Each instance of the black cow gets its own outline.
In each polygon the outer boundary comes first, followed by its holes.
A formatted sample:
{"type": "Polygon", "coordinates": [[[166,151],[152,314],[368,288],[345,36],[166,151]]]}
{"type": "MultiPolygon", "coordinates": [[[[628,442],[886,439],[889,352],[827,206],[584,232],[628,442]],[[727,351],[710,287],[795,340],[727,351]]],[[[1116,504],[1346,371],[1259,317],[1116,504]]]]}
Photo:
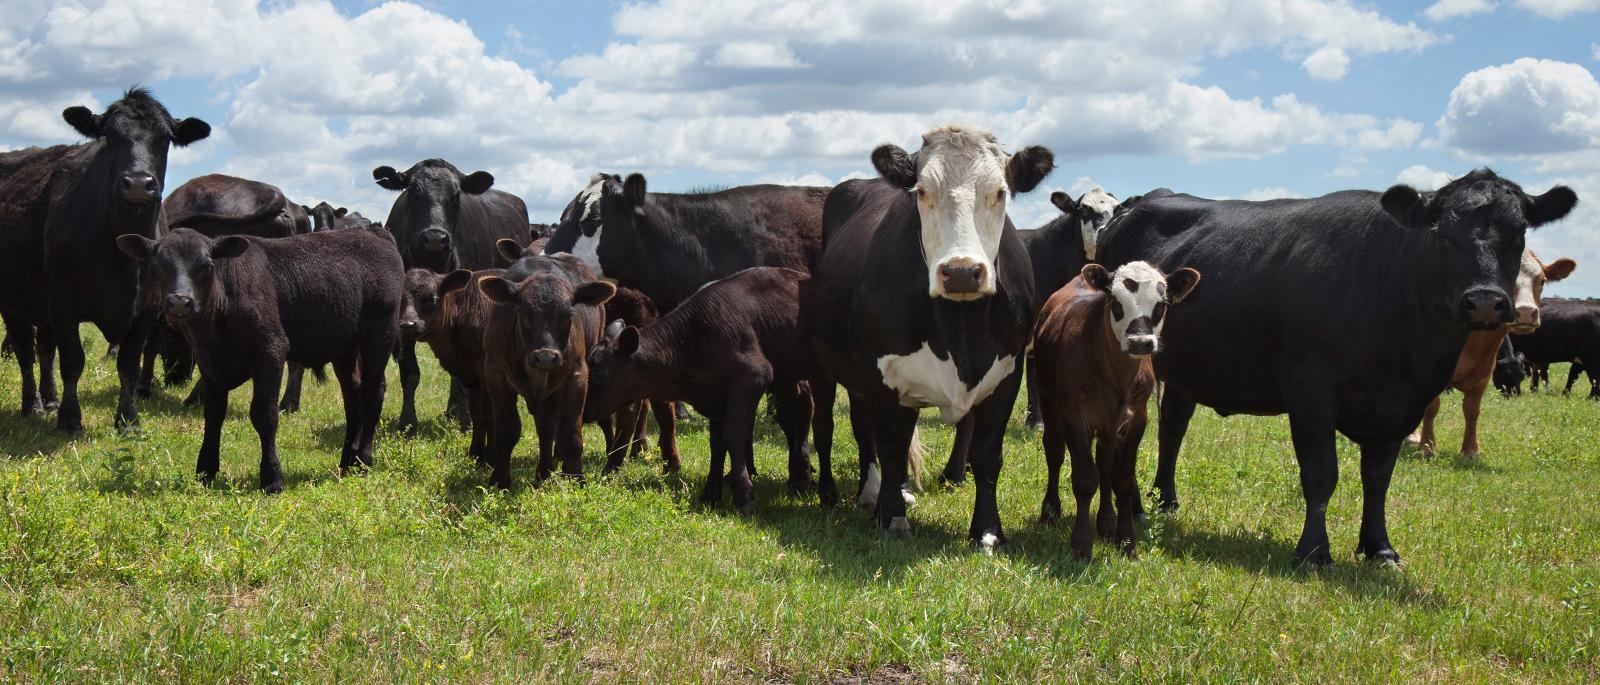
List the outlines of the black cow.
{"type": "MultiPolygon", "coordinates": [[[[441,274],[457,269],[485,269],[498,267],[496,242],[504,237],[520,242],[528,236],[528,218],[525,203],[515,195],[491,188],[495,178],[484,170],[463,175],[456,167],[441,159],[427,159],[400,173],[388,165],[375,168],[372,174],[379,186],[400,192],[385,223],[398,244],[406,269],[425,268],[441,274]]],[[[398,356],[402,386],[402,408],[396,426],[407,433],[416,432],[415,390],[420,378],[414,342],[402,343],[398,356]]],[[[469,421],[465,398],[458,383],[452,382],[447,408],[465,430],[469,421]]]]}
{"type": "MultiPolygon", "coordinates": [[[[1005,428],[1020,382],[1018,361],[1031,330],[1036,304],[1029,260],[1004,209],[1010,195],[1032,190],[1054,167],[1050,151],[1034,146],[1007,155],[990,132],[952,125],[929,131],[914,156],[893,145],[882,145],[871,154],[881,179],[846,181],[829,193],[824,209],[824,249],[803,302],[803,316],[824,371],[848,389],[864,484],[873,459],[882,463],[881,489],[894,493],[904,485],[918,407],[938,407],[942,418],[972,432],[971,461],[977,495],[968,536],[988,550],[1005,542],[995,497],[1005,428]]],[[[909,534],[903,497],[876,497],[875,519],[896,534],[909,534]]]]}
{"type": "Polygon", "coordinates": [[[302,209],[311,217],[313,231],[338,230],[353,228],[365,228],[375,223],[365,217],[358,212],[353,212],[344,207],[336,208],[324,201],[313,207],[302,205],[302,209]]]}
{"type": "Polygon", "coordinates": [[[191,179],[172,191],[162,203],[165,226],[169,228],[186,227],[213,238],[228,235],[245,235],[272,238],[312,232],[310,215],[303,206],[288,200],[278,187],[258,181],[219,174],[210,174],[191,179]]]}
{"type": "Polygon", "coordinates": [[[214,240],[188,229],[177,229],[157,241],[138,234],[118,237],[117,245],[130,256],[150,264],[152,278],[166,317],[194,347],[203,386],[205,429],[196,469],[206,481],[215,477],[220,467],[220,427],[227,414],[228,392],[249,380],[254,385],[249,417],[261,440],[260,483],[264,492],[281,492],[283,475],[276,444],[278,389],[287,359],[309,367],[332,362],[343,394],[346,422],[340,469],[372,465],[371,444],[383,403],[387,358],[396,341],[403,276],[399,254],[388,234],[375,230],[325,232],[278,239],[230,236],[214,240]]]}
{"type": "Polygon", "coordinates": [[[1526,362],[1525,357],[1516,351],[1509,335],[1503,339],[1502,344],[1497,352],[1494,369],[1492,373],[1492,381],[1496,388],[1507,398],[1521,394],[1521,385],[1527,374],[1526,362]]]}
{"type": "Polygon", "coordinates": [[[1385,516],[1386,494],[1401,441],[1417,426],[1429,404],[1449,382],[1469,333],[1513,321],[1512,293],[1521,262],[1526,230],[1564,217],[1577,201],[1574,191],[1560,186],[1536,197],[1487,170],[1477,170],[1427,194],[1399,184],[1384,192],[1346,191],[1317,198],[1257,202],[1208,200],[1185,195],[1152,193],[1109,225],[1098,252],[1107,269],[1140,259],[1168,270],[1190,265],[1206,275],[1208,283],[1168,315],[1165,349],[1155,362],[1166,387],[1160,409],[1158,486],[1164,509],[1177,507],[1173,473],[1180,445],[1197,403],[1223,414],[1288,414],[1307,510],[1294,560],[1320,565],[1333,563],[1324,519],[1338,477],[1334,433],[1340,431],[1360,446],[1364,506],[1357,551],[1370,559],[1398,563],[1399,557],[1390,543],[1385,516]]]}
{"type": "Polygon", "coordinates": [[[821,211],[827,188],[755,185],[702,194],[647,193],[645,177],[635,172],[625,179],[609,174],[596,174],[564,211],[545,249],[546,254],[570,253],[584,261],[598,275],[644,293],[663,311],[670,311],[706,283],[747,268],[762,266],[784,267],[809,272],[820,251],[821,211]]]}
{"type": "Polygon", "coordinates": [[[1548,384],[1548,365],[1572,361],[1575,367],[1569,371],[1567,386],[1569,392],[1579,373],[1588,370],[1591,382],[1590,399],[1600,399],[1600,385],[1595,384],[1594,369],[1600,369],[1600,301],[1552,298],[1544,300],[1541,306],[1541,323],[1538,329],[1526,335],[1515,334],[1511,336],[1517,349],[1532,364],[1545,369],[1544,382],[1548,384]]]}
{"type": "Polygon", "coordinates": [[[91,142],[0,153],[0,306],[22,373],[24,414],[42,413],[44,404],[32,382],[35,327],[49,331],[59,352],[62,392],[57,418],[58,429],[75,433],[83,427],[77,387],[86,361],[78,331],[80,322],[92,322],[119,351],[116,363],[121,387],[115,421],[120,427],[138,424],[135,400],[141,352],[154,312],[140,304],[140,271],[137,262],[116,250],[115,237],[131,233],[155,239],[160,229],[160,204],[169,145],[185,146],[209,136],[210,126],[197,118],[177,120],[147,90],[135,87],[99,115],[80,105],[63,110],[63,119],[91,142]]]}

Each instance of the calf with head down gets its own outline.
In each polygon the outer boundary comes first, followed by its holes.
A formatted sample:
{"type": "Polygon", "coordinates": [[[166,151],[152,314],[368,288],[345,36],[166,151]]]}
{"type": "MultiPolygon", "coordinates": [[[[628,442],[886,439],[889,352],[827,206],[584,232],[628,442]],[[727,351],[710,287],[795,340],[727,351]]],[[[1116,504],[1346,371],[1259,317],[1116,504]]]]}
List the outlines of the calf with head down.
{"type": "Polygon", "coordinates": [[[403,276],[399,254],[387,233],[365,230],[318,233],[275,239],[229,236],[214,240],[188,229],[178,229],[157,240],[134,234],[120,236],[116,243],[127,254],[147,265],[167,321],[191,344],[200,369],[205,425],[196,468],[204,479],[214,478],[220,468],[220,429],[227,412],[228,391],[250,380],[254,386],[249,416],[261,440],[261,489],[273,494],[283,489],[283,474],[277,451],[278,390],[287,360],[309,367],[332,362],[343,395],[346,423],[340,469],[372,464],[372,441],[382,407],[385,387],[384,372],[395,339],[403,276]]]}
{"type": "Polygon", "coordinates": [[[1089,559],[1096,526],[1089,512],[1096,490],[1102,493],[1097,527],[1101,536],[1114,539],[1130,557],[1135,547],[1134,513],[1136,456],[1147,422],[1147,403],[1157,381],[1150,359],[1160,349],[1160,336],[1169,308],[1181,302],[1200,280],[1199,272],[1185,268],[1166,275],[1146,262],[1130,262],[1111,272],[1097,264],[1084,265],[1081,275],[1053,294],[1044,305],[1034,332],[1029,373],[1038,380],[1040,409],[1044,424],[1043,442],[1048,468],[1048,482],[1040,517],[1047,522],[1060,518],[1059,473],[1066,450],[1072,457],[1071,479],[1078,509],[1070,543],[1076,556],[1089,559]]]}

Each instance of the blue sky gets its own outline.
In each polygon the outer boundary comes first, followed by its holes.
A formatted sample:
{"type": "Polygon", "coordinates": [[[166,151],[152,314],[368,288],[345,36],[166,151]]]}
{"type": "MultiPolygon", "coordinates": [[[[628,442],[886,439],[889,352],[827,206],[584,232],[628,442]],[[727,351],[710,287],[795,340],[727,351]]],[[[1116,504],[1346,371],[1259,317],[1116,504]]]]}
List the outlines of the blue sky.
{"type": "Polygon", "coordinates": [[[369,180],[373,165],[405,166],[430,155],[496,174],[497,186],[526,198],[534,221],[551,221],[590,173],[643,171],[656,191],[763,181],[827,183],[871,172],[866,154],[879,141],[913,146],[923,129],[952,120],[988,126],[1010,147],[1039,143],[1057,150],[1059,168],[1041,191],[1012,206],[1019,225],[1036,225],[1051,217],[1048,190],[1083,191],[1095,183],[1122,197],[1161,186],[1212,197],[1309,196],[1344,188],[1382,189],[1400,180],[1425,186],[1486,163],[1537,192],[1557,182],[1573,184],[1585,202],[1568,220],[1537,232],[1529,242],[1543,257],[1572,256],[1581,262],[1576,276],[1548,293],[1600,296],[1600,0],[1462,0],[1383,4],[1316,0],[1192,3],[909,2],[898,0],[584,2],[454,2],[398,3],[220,0],[172,0],[158,10],[131,0],[85,0],[67,3],[0,0],[10,21],[0,29],[0,148],[74,141],[58,116],[67,104],[105,105],[134,80],[150,85],[176,115],[204,117],[218,134],[174,156],[168,186],[217,170],[275,183],[303,203],[326,199],[381,219],[393,197],[369,180]]]}

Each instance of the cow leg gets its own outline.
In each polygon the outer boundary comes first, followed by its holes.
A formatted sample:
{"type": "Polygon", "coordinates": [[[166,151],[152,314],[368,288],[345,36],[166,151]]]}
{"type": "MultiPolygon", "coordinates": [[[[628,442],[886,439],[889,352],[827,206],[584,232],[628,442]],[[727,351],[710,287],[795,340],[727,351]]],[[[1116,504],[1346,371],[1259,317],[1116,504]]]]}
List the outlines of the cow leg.
{"type": "Polygon", "coordinates": [[[279,404],[280,412],[285,413],[294,413],[299,411],[305,368],[292,362],[287,364],[283,396],[279,404]]]}
{"type": "Polygon", "coordinates": [[[138,384],[136,390],[136,396],[141,399],[148,399],[154,396],[155,374],[156,360],[165,345],[166,327],[158,322],[152,326],[143,347],[138,384]]]}
{"type": "Polygon", "coordinates": [[[1044,422],[1039,406],[1037,382],[1033,374],[1026,369],[1026,355],[1018,358],[1018,367],[1023,369],[1026,389],[1027,401],[1024,422],[1026,427],[1036,430],[1043,430],[1044,422]]]}
{"type": "MultiPolygon", "coordinates": [[[[998,479],[1003,464],[1002,453],[1003,442],[1013,406],[1022,382],[1021,375],[1014,370],[994,391],[990,396],[971,410],[975,415],[970,464],[975,484],[975,497],[973,517],[969,529],[969,541],[985,552],[1005,547],[1007,543],[999,515],[997,493],[998,479]]],[[[890,497],[896,501],[902,498],[890,497]]]]}
{"type": "Polygon", "coordinates": [[[1318,403],[1315,399],[1332,396],[1327,392],[1318,392],[1320,388],[1298,385],[1298,391],[1310,397],[1311,401],[1292,409],[1289,414],[1292,440],[1300,470],[1300,479],[1306,506],[1304,526],[1294,556],[1295,565],[1329,566],[1333,563],[1326,527],[1327,508],[1338,481],[1338,465],[1334,442],[1334,424],[1331,406],[1325,401],[1318,403]]]}
{"type": "Polygon", "coordinates": [[[490,484],[502,489],[510,489],[512,483],[510,466],[511,454],[521,435],[520,409],[517,396],[511,389],[495,383],[487,383],[484,390],[490,410],[491,422],[489,429],[489,460],[491,468],[490,484]]]}
{"type": "MultiPolygon", "coordinates": [[[[197,382],[191,389],[188,395],[187,394],[181,404],[185,407],[194,407],[203,404],[203,391],[201,388],[201,382],[197,382]]],[[[201,374],[201,380],[203,381],[205,375],[201,374]]]]}
{"type": "Polygon", "coordinates": [[[357,361],[354,355],[333,361],[334,371],[340,390],[345,421],[345,430],[341,447],[339,467],[342,474],[350,474],[359,464],[356,456],[360,429],[360,380],[357,374],[357,361]]]}
{"type": "Polygon", "coordinates": [[[1040,511],[1040,520],[1044,523],[1053,523],[1061,519],[1062,509],[1059,494],[1061,468],[1064,462],[1067,444],[1066,425],[1064,418],[1057,416],[1054,407],[1047,403],[1042,403],[1041,408],[1044,414],[1042,441],[1047,469],[1047,484],[1040,511]]]}
{"type": "Polygon", "coordinates": [[[176,331],[167,326],[166,336],[162,344],[163,374],[163,384],[170,387],[185,384],[193,378],[195,363],[192,350],[185,339],[176,331]]]}
{"type": "Polygon", "coordinates": [[[724,463],[727,454],[723,422],[720,412],[708,413],[708,434],[710,457],[707,478],[698,500],[702,504],[713,507],[721,500],[724,463]]]}
{"type": "Polygon", "coordinates": [[[227,412],[229,391],[210,381],[203,374],[196,385],[202,397],[204,418],[203,437],[197,459],[196,471],[202,482],[209,484],[213,481],[220,469],[220,431],[227,412]]]}
{"type": "Polygon", "coordinates": [[[879,462],[881,477],[874,515],[879,526],[888,530],[892,535],[908,537],[911,532],[906,514],[906,503],[900,493],[906,478],[913,435],[917,419],[917,410],[884,403],[875,407],[872,434],[880,455],[879,462]]]}
{"type": "Polygon", "coordinates": [[[664,465],[664,472],[669,473],[678,471],[681,467],[680,456],[676,439],[676,403],[652,400],[651,405],[659,433],[658,444],[664,465]]]}
{"type": "Polygon", "coordinates": [[[358,380],[360,429],[357,438],[356,460],[364,467],[369,468],[373,465],[372,446],[380,419],[386,392],[386,378],[385,374],[388,358],[387,351],[389,344],[371,346],[361,352],[358,360],[360,376],[358,380]]]}
{"type": "Polygon", "coordinates": [[[965,484],[967,477],[969,455],[971,447],[973,431],[973,416],[970,412],[956,423],[954,440],[949,458],[940,477],[941,482],[948,486],[959,486],[965,484]]]}
{"type": "Polygon", "coordinates": [[[61,402],[57,415],[57,430],[68,433],[81,433],[83,429],[81,409],[78,396],[78,383],[85,365],[84,350],[79,336],[77,323],[62,317],[53,318],[51,325],[58,353],[62,385],[61,402]]]}
{"type": "Polygon", "coordinates": [[[1575,362],[1569,365],[1569,369],[1563,393],[1564,397],[1569,395],[1578,378],[1582,375],[1583,367],[1580,363],[1575,362]]]}
{"type": "MultiPolygon", "coordinates": [[[[1174,386],[1168,385],[1159,404],[1158,447],[1158,463],[1154,484],[1159,493],[1159,510],[1167,513],[1179,511],[1179,502],[1175,485],[1175,472],[1177,460],[1190,422],[1198,404],[1191,396],[1174,386]]],[[[1134,512],[1136,516],[1143,516],[1142,502],[1135,501],[1134,512]]]]}
{"type": "Polygon", "coordinates": [[[136,430],[140,423],[137,408],[136,392],[139,384],[143,352],[154,316],[153,312],[137,315],[120,342],[116,363],[119,379],[119,398],[115,424],[118,429],[129,430],[136,430]]]}
{"type": "Polygon", "coordinates": [[[1466,457],[1477,457],[1480,452],[1477,427],[1480,414],[1482,401],[1486,388],[1486,384],[1466,389],[1463,393],[1463,399],[1462,403],[1464,419],[1464,430],[1461,454],[1466,457]]]}
{"type": "Polygon", "coordinates": [[[43,417],[46,412],[43,401],[39,394],[34,375],[35,355],[35,344],[34,327],[13,316],[0,316],[7,330],[7,341],[19,367],[21,388],[21,414],[26,417],[43,417]]]}
{"type": "Polygon", "coordinates": [[[1096,515],[1096,532],[1101,539],[1111,540],[1115,539],[1117,524],[1117,514],[1113,499],[1113,480],[1117,460],[1121,450],[1120,442],[1115,435],[1103,435],[1098,436],[1095,442],[1095,458],[1096,470],[1099,475],[1099,505],[1096,515]]]}
{"type": "Polygon", "coordinates": [[[456,419],[459,430],[464,433],[469,431],[471,427],[471,416],[465,391],[459,380],[452,376],[450,380],[446,409],[447,415],[456,419]]]}
{"type": "Polygon", "coordinates": [[[621,424],[632,425],[631,411],[634,405],[624,405],[617,413],[599,418],[595,423],[600,427],[606,446],[606,461],[603,467],[602,475],[610,474],[621,467],[627,450],[627,444],[620,442],[626,437],[631,442],[631,436],[625,436],[629,431],[624,429],[621,424]]]}
{"type": "Polygon", "coordinates": [[[536,467],[536,482],[543,482],[554,473],[556,465],[555,442],[556,442],[557,416],[554,400],[546,398],[537,407],[530,404],[529,408],[532,412],[538,445],[538,455],[536,467]]]}
{"type": "Polygon", "coordinates": [[[1096,528],[1092,514],[1092,506],[1099,490],[1100,474],[1093,456],[1091,438],[1083,426],[1075,421],[1068,421],[1063,428],[1064,440],[1071,459],[1071,481],[1076,508],[1070,543],[1074,556],[1084,561],[1091,560],[1096,528]]]}
{"type": "Polygon", "coordinates": [[[858,506],[870,510],[875,509],[881,487],[881,474],[877,465],[877,445],[873,430],[873,416],[867,408],[865,399],[854,393],[847,393],[853,438],[858,446],[858,506]]]}
{"type": "Polygon", "coordinates": [[[806,440],[813,412],[811,392],[800,390],[798,384],[779,388],[772,396],[781,430],[785,434],[788,451],[788,490],[793,493],[804,493],[813,486],[812,469],[806,449],[806,440]]]}
{"type": "MultiPolygon", "coordinates": [[[[279,417],[278,392],[283,373],[281,364],[264,365],[253,374],[253,392],[250,410],[250,418],[260,440],[261,454],[259,477],[261,489],[268,494],[277,494],[283,490],[284,476],[277,451],[276,438],[279,417]]],[[[124,349],[131,347],[125,343],[124,349]]]]}
{"type": "Polygon", "coordinates": [[[547,413],[553,416],[552,434],[556,456],[561,463],[562,474],[581,483],[584,479],[582,461],[582,412],[587,388],[578,383],[572,383],[563,397],[554,398],[550,401],[554,404],[547,413]]]}
{"type": "Polygon", "coordinates": [[[481,389],[468,391],[469,402],[472,413],[473,426],[472,437],[469,447],[469,454],[479,467],[488,464],[488,449],[490,418],[491,409],[487,394],[481,389]]]}
{"type": "Polygon", "coordinates": [[[1442,396],[1437,396],[1427,405],[1422,422],[1417,431],[1408,437],[1406,441],[1416,447],[1425,455],[1432,456],[1436,451],[1437,442],[1434,427],[1434,422],[1441,407],[1442,396]]]}
{"type": "Polygon", "coordinates": [[[730,471],[728,479],[734,505],[737,510],[746,515],[754,512],[753,486],[752,477],[754,425],[763,393],[759,386],[740,385],[730,388],[723,409],[723,446],[729,455],[730,471]]]}
{"type": "Polygon", "coordinates": [[[642,460],[646,448],[649,422],[650,405],[649,401],[640,401],[633,413],[634,420],[627,458],[634,460],[642,460]]]}
{"type": "Polygon", "coordinates": [[[53,333],[47,328],[36,328],[35,339],[36,343],[35,356],[38,366],[38,392],[45,411],[58,410],[60,404],[56,378],[57,367],[56,363],[57,351],[53,333]]]}
{"type": "Polygon", "coordinates": [[[1390,543],[1387,529],[1385,508],[1387,492],[1398,454],[1399,442],[1361,443],[1361,470],[1363,497],[1363,515],[1360,530],[1357,552],[1372,561],[1398,565],[1401,559],[1390,543]]]}
{"type": "Polygon", "coordinates": [[[1147,425],[1145,412],[1136,412],[1125,435],[1120,438],[1118,451],[1113,460],[1112,471],[1108,474],[1116,501],[1116,527],[1114,540],[1125,554],[1131,558],[1136,556],[1137,533],[1134,518],[1133,503],[1138,497],[1136,474],[1137,452],[1147,425]]]}
{"type": "Polygon", "coordinates": [[[398,430],[407,435],[416,435],[418,428],[418,424],[415,403],[416,390],[420,380],[420,371],[417,359],[415,341],[404,341],[398,344],[397,360],[402,387],[402,408],[395,425],[398,430]]]}
{"type": "Polygon", "coordinates": [[[818,491],[819,503],[826,508],[837,505],[838,498],[831,460],[831,450],[833,442],[834,422],[833,407],[836,396],[836,387],[833,382],[813,379],[810,383],[813,395],[813,402],[811,420],[811,428],[818,459],[818,491]]]}

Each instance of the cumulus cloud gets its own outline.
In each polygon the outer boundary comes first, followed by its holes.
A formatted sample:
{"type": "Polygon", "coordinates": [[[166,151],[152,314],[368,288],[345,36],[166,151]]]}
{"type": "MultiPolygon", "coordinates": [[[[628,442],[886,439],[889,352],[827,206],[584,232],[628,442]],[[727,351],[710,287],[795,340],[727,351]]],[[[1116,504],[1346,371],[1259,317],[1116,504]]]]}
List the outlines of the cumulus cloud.
{"type": "Polygon", "coordinates": [[[1509,64],[1480,69],[1465,75],[1453,90],[1443,116],[1437,123],[1443,142],[1465,153],[1485,155],[1552,155],[1552,161],[1570,155],[1600,148],[1600,82],[1582,65],[1555,61],[1523,58],[1509,64]]]}
{"type": "Polygon", "coordinates": [[[1395,179],[1397,183],[1408,185],[1416,189],[1424,191],[1435,190],[1447,184],[1453,178],[1448,174],[1419,164],[1407,167],[1398,173],[1395,179]]]}
{"type": "Polygon", "coordinates": [[[1516,0],[1517,5],[1541,16],[1551,19],[1562,19],[1576,14],[1600,11],[1600,0],[1516,0]]]}
{"type": "Polygon", "coordinates": [[[1491,12],[1495,9],[1495,5],[1488,0],[1440,0],[1424,10],[1424,16],[1435,23],[1451,19],[1491,12]]]}
{"type": "Polygon", "coordinates": [[[1312,78],[1323,80],[1340,80],[1346,75],[1350,62],[1348,55],[1341,49],[1333,47],[1323,47],[1312,53],[1301,64],[1312,78]]]}

